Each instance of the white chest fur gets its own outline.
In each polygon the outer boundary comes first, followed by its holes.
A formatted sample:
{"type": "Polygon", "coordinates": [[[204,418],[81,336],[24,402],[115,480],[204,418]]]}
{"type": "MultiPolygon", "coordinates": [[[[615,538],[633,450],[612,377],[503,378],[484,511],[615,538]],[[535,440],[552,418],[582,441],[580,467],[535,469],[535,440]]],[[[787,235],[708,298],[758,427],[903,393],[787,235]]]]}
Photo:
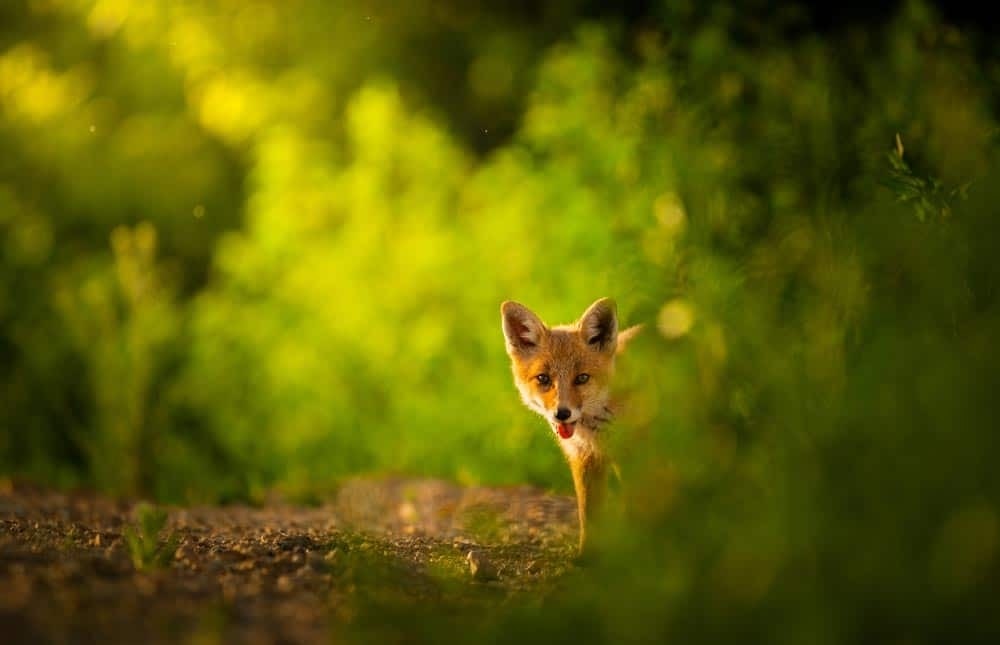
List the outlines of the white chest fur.
{"type": "Polygon", "coordinates": [[[572,460],[580,458],[587,455],[598,454],[601,452],[600,440],[596,431],[590,428],[577,424],[574,430],[574,435],[566,439],[556,436],[558,442],[566,457],[572,460]]]}

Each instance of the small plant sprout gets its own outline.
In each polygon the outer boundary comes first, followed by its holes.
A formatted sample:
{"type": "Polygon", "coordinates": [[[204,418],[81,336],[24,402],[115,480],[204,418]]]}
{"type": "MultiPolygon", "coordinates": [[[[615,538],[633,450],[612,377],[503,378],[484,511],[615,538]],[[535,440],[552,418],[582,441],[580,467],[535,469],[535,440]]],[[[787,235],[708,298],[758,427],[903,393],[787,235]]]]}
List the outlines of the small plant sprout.
{"type": "Polygon", "coordinates": [[[165,510],[146,503],[141,503],[135,507],[136,526],[129,526],[124,529],[124,537],[131,559],[136,570],[145,570],[166,567],[172,560],[179,541],[178,537],[172,534],[161,540],[161,534],[167,519],[167,514],[165,510]]]}

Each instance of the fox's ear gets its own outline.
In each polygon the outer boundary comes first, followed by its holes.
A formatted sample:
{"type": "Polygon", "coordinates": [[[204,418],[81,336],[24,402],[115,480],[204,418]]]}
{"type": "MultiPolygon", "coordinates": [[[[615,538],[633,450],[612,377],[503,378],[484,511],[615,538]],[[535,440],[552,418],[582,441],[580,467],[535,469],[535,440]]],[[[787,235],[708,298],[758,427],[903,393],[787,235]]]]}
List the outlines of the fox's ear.
{"type": "Polygon", "coordinates": [[[507,301],[501,305],[502,324],[509,352],[529,353],[538,347],[546,332],[546,327],[538,317],[526,307],[517,302],[507,301]]]}
{"type": "Polygon", "coordinates": [[[614,352],[616,344],[618,327],[615,302],[609,298],[602,298],[593,303],[585,312],[580,321],[580,332],[587,343],[599,350],[614,352]]]}

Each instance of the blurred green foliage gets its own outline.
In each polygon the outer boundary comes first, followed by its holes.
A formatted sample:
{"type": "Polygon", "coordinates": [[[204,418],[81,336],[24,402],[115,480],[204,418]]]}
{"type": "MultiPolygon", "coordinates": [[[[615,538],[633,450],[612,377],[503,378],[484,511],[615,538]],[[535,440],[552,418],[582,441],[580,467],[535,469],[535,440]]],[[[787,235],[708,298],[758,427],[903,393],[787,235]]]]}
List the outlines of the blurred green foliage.
{"type": "Polygon", "coordinates": [[[1000,582],[1000,475],[995,464],[1000,270],[1000,165],[996,145],[1000,66],[922,4],[907,4],[890,22],[825,33],[789,33],[726,9],[663,1],[650,24],[632,32],[587,21],[560,35],[558,11],[527,35],[502,11],[442,3],[390,4],[42,0],[18,3],[0,33],[0,358],[0,472],[176,501],[260,499],[271,487],[309,498],[355,472],[396,471],[491,483],[530,482],[568,490],[568,475],[544,425],[521,406],[511,385],[498,319],[501,300],[520,299],[550,322],[568,322],[597,296],[615,296],[625,323],[648,322],[622,375],[633,402],[614,437],[622,457],[624,510],[607,524],[613,551],[547,610],[507,611],[469,626],[470,634],[539,639],[812,642],[998,640],[991,590],[1000,582]]]}

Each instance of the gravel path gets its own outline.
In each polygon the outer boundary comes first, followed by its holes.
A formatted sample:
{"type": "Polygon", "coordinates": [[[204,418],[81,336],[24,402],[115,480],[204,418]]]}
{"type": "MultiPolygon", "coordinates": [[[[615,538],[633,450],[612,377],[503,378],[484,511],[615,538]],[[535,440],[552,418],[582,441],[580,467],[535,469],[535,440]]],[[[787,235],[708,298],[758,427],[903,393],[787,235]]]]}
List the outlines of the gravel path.
{"type": "Polygon", "coordinates": [[[135,566],[123,534],[141,515],[134,504],[87,493],[60,493],[24,485],[0,484],[0,630],[5,642],[221,642],[302,643],[325,642],[367,620],[366,609],[375,606],[407,606],[428,602],[445,612],[477,611],[530,594],[544,595],[570,567],[576,536],[575,504],[570,497],[550,495],[529,487],[464,488],[436,480],[383,479],[347,481],[333,501],[317,508],[284,505],[169,508],[165,528],[158,534],[164,563],[135,566]]]}

